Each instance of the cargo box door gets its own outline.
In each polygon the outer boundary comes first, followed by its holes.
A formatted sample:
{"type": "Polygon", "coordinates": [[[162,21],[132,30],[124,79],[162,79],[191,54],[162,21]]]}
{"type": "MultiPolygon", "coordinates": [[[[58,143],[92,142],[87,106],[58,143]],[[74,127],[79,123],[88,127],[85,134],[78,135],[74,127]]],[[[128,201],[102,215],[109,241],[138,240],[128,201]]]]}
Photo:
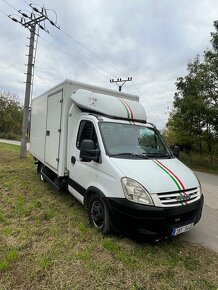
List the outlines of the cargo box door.
{"type": "Polygon", "coordinates": [[[61,128],[62,103],[62,91],[60,91],[56,93],[48,96],[47,113],[46,135],[45,150],[45,162],[57,170],[58,169],[59,155],[60,140],[61,128]]]}

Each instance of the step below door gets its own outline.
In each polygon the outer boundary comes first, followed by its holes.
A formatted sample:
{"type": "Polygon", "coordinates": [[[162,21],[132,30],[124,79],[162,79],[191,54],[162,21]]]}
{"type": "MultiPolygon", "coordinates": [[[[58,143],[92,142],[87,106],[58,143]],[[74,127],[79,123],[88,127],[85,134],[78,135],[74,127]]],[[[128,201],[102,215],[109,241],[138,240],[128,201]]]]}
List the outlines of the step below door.
{"type": "Polygon", "coordinates": [[[61,128],[62,106],[63,97],[63,93],[64,92],[60,91],[56,93],[48,96],[47,105],[47,118],[46,133],[45,152],[45,163],[49,164],[51,166],[58,171],[59,155],[60,140],[61,128]]]}

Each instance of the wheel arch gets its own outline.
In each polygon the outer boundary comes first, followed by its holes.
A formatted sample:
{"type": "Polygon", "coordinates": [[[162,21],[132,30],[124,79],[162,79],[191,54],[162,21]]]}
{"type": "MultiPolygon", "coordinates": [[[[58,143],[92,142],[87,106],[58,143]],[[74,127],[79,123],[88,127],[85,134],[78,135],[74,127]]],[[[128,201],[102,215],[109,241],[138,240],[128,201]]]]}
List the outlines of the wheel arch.
{"type": "Polygon", "coordinates": [[[111,208],[110,203],[108,199],[105,195],[101,190],[94,186],[90,186],[86,191],[84,197],[84,205],[87,210],[88,208],[89,201],[92,195],[98,195],[105,203],[106,204],[109,211],[110,212],[111,212],[111,208]]]}

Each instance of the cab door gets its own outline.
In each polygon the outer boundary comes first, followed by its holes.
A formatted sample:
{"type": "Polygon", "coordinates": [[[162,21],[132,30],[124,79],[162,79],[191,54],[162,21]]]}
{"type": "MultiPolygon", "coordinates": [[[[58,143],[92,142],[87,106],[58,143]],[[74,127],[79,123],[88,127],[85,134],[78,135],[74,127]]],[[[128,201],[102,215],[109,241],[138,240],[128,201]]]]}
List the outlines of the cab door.
{"type": "Polygon", "coordinates": [[[88,187],[95,184],[97,179],[98,169],[99,164],[93,161],[89,162],[85,162],[80,160],[80,152],[81,142],[86,139],[87,140],[93,140],[95,145],[95,149],[99,148],[95,125],[91,120],[81,119],[78,126],[77,131],[75,138],[73,138],[75,143],[76,138],[76,144],[72,144],[72,152],[70,169],[69,178],[69,191],[79,200],[83,203],[84,199],[84,195],[88,187]]]}

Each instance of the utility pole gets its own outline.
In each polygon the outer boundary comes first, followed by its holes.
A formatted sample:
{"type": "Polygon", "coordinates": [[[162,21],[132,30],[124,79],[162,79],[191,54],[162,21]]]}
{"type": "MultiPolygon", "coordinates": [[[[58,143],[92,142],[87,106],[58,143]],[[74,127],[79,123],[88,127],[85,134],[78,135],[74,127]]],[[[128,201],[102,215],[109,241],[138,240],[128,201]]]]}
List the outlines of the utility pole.
{"type": "Polygon", "coordinates": [[[111,79],[110,78],[110,83],[116,83],[118,85],[119,89],[120,93],[121,92],[123,85],[128,81],[132,81],[132,77],[128,77],[128,79],[124,79],[118,78],[117,80],[111,79]]]}
{"type": "MultiPolygon", "coordinates": [[[[48,20],[50,23],[52,25],[59,29],[61,28],[55,22],[49,19],[47,14],[47,10],[43,6],[39,9],[31,4],[28,5],[32,8],[32,13],[28,16],[25,12],[23,14],[21,10],[17,11],[23,17],[19,16],[19,19],[15,18],[10,15],[9,16],[14,22],[18,22],[24,27],[30,30],[28,62],[27,66],[26,81],[25,97],[24,104],[23,116],[22,131],[21,146],[20,153],[20,157],[23,158],[26,156],[27,143],[28,137],[28,125],[30,113],[30,108],[31,88],[33,84],[33,71],[35,60],[33,55],[34,53],[35,46],[36,26],[38,25],[40,29],[41,29],[49,33],[49,31],[45,28],[45,20],[48,20]],[[43,21],[44,25],[40,25],[43,21]]],[[[55,15],[57,13],[54,11],[55,15]]]]}
{"type": "Polygon", "coordinates": [[[28,61],[26,79],[26,83],[25,96],[23,114],[22,133],[21,146],[20,153],[20,157],[22,157],[22,158],[26,156],[27,143],[28,135],[28,127],[29,115],[30,103],[31,91],[33,71],[33,65],[34,67],[33,58],[34,48],[35,36],[36,26],[34,23],[31,27],[30,32],[30,41],[29,48],[28,61]]]}

